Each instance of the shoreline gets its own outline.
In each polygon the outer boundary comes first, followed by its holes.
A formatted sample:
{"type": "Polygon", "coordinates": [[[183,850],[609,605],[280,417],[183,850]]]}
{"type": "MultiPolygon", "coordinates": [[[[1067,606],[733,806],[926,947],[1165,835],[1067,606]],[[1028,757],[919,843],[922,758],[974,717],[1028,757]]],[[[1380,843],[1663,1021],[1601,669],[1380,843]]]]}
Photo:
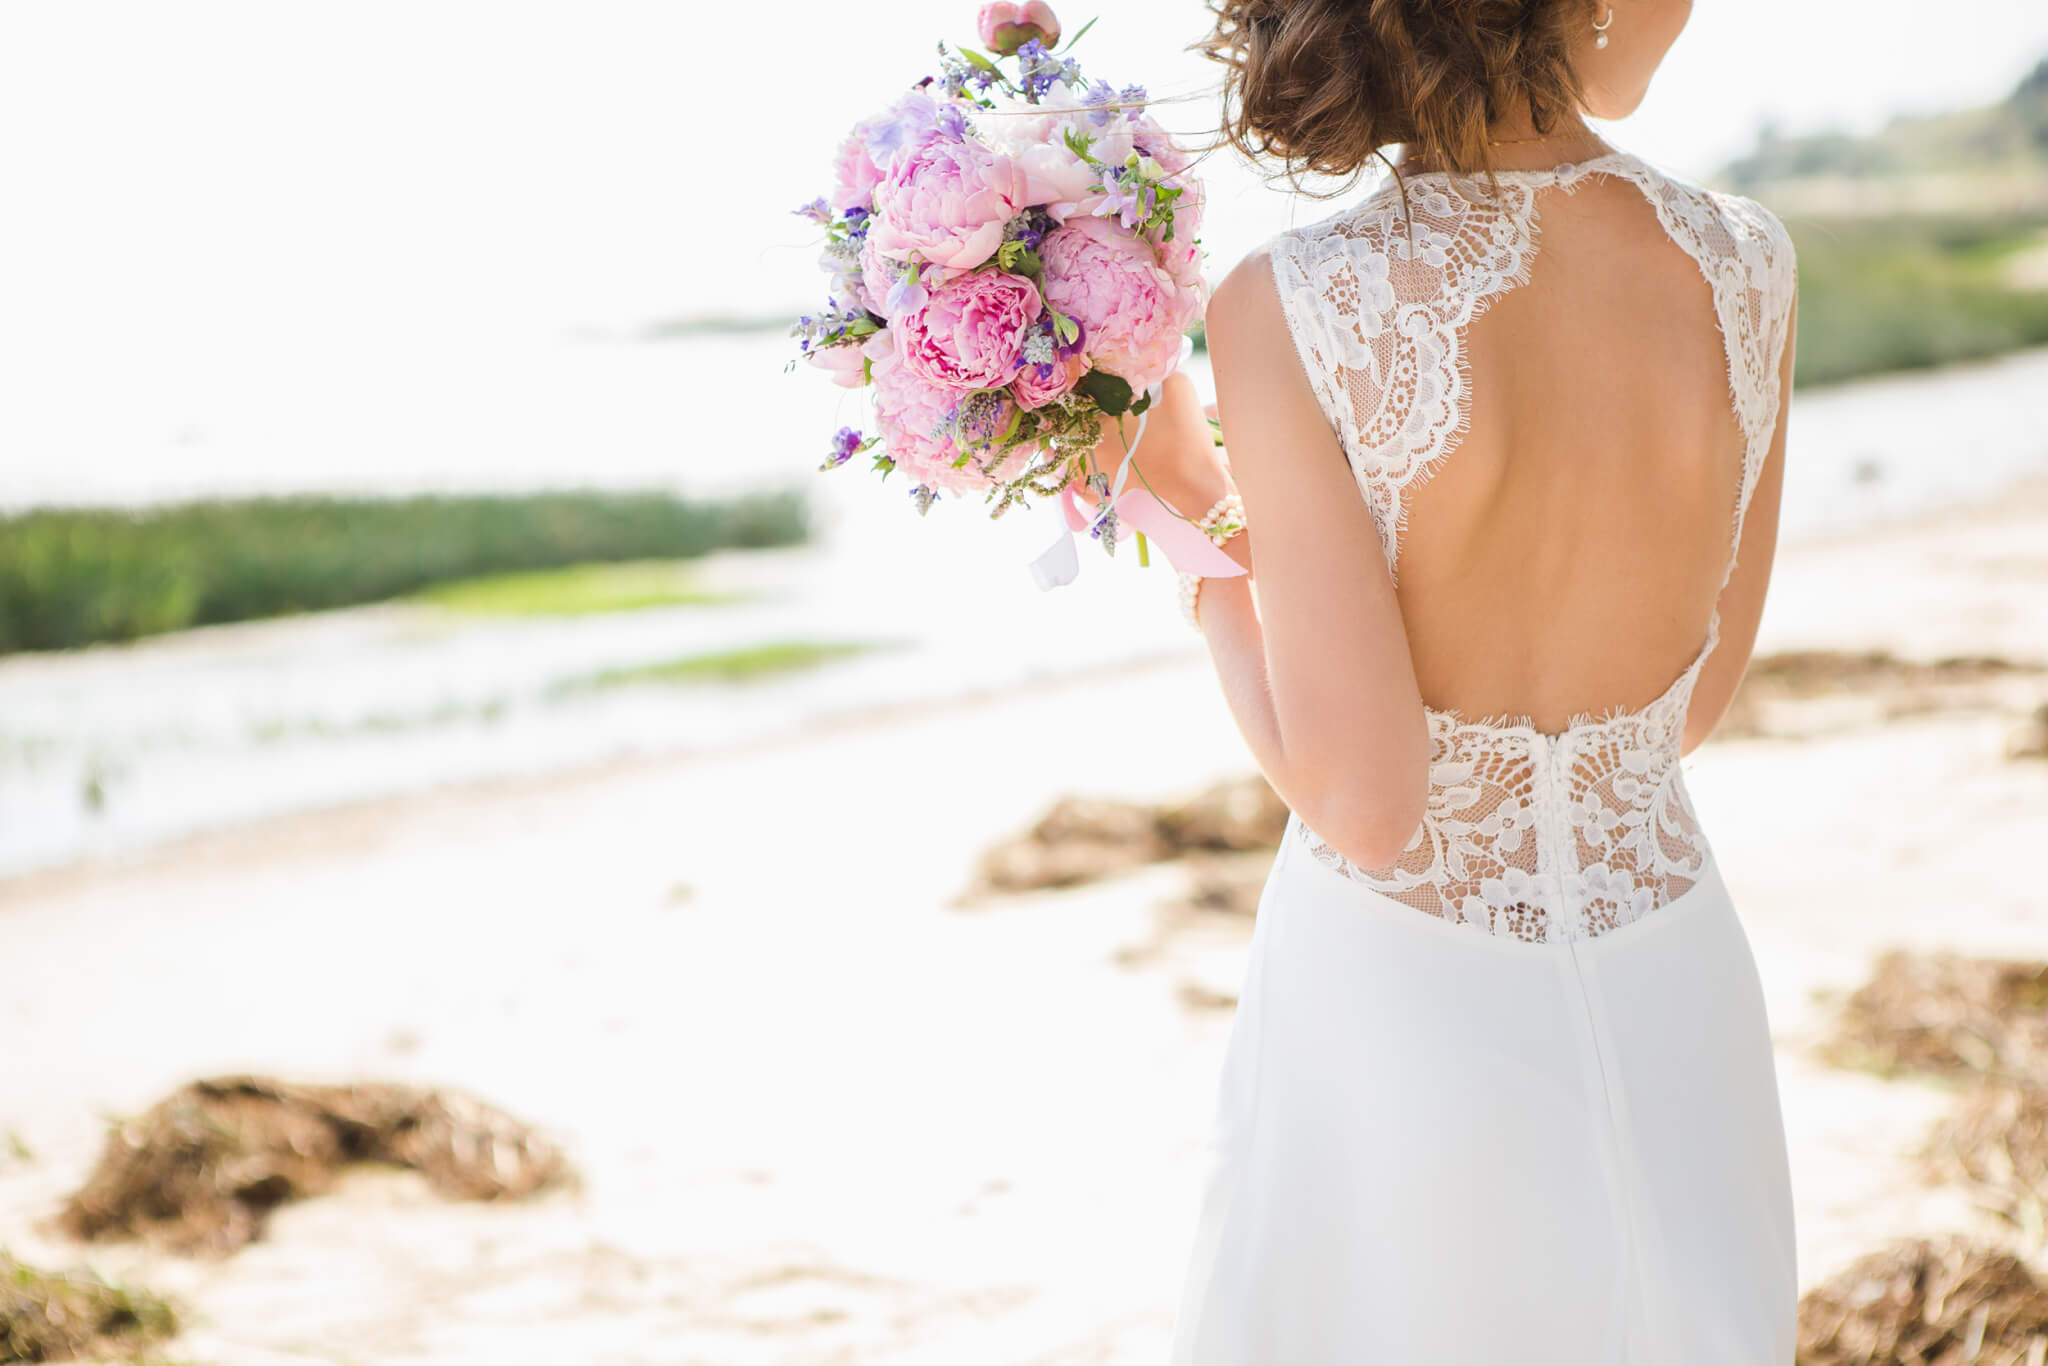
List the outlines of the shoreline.
{"type": "MultiPolygon", "coordinates": [[[[181,850],[229,849],[237,839],[300,839],[327,820],[343,826],[403,820],[443,802],[467,804],[601,782],[613,777],[803,745],[842,731],[901,725],[926,714],[994,709],[1034,694],[1071,692],[1122,677],[1193,668],[1206,677],[1208,660],[1200,644],[1152,631],[1126,655],[1080,661],[994,682],[973,681],[945,696],[872,701],[818,708],[730,741],[678,740],[634,752],[603,752],[567,758],[530,771],[491,772],[330,801],[314,800],[155,837],[142,836],[123,847],[0,872],[0,914],[12,897],[178,857],[181,850]]],[[[1929,540],[1976,542],[1982,536],[2048,527],[2048,475],[2021,480],[1993,499],[1949,505],[1851,528],[1821,531],[1783,542],[1754,657],[1807,649],[1856,649],[1858,641],[1880,642],[1901,660],[1931,662],[1959,655],[1992,654],[2025,664],[2048,664],[2048,613],[2006,601],[2010,586],[1997,590],[1997,610],[2019,621],[2039,621],[2039,633],[2002,627],[1993,650],[1975,644],[1986,610],[1977,608],[1959,625],[1951,612],[1902,610],[1903,599],[1860,591],[1864,573],[1884,574],[1887,547],[1929,540]]],[[[341,626],[346,613],[363,622],[419,609],[376,603],[294,621],[226,623],[98,650],[146,650],[164,656],[204,657],[215,646],[234,654],[263,649],[273,631],[341,626]]],[[[1938,596],[1957,587],[1902,578],[1905,592],[1938,596]]],[[[78,651],[27,658],[30,670],[77,657],[78,651]]],[[[703,704],[681,693],[668,696],[668,706],[703,704]]],[[[1127,598],[1144,590],[1140,585],[1121,585],[1127,598]]],[[[791,552],[754,552],[783,561],[791,552]]],[[[786,575],[798,567],[791,561],[773,572],[786,575]]],[[[725,557],[711,557],[705,564],[717,570],[725,557]]],[[[2009,558],[2024,561],[2024,542],[2009,558]]]]}

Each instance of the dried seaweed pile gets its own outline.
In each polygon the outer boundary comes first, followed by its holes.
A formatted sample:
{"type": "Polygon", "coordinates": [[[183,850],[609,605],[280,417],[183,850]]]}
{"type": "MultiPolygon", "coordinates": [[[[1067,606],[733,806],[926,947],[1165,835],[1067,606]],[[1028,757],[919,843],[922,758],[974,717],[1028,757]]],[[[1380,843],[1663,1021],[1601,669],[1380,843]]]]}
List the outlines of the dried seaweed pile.
{"type": "Polygon", "coordinates": [[[1987,1078],[2048,1086],[2048,963],[1974,958],[1945,953],[1919,954],[1894,949],[1879,960],[1870,980],[1845,1002],[1834,1036],[1820,1048],[1821,1056],[1839,1065],[1867,1068],[1887,1074],[1906,1071],[1949,1077],[1987,1078]]]}
{"type": "MultiPolygon", "coordinates": [[[[1937,1125],[1926,1150],[1930,1176],[1965,1187],[1980,1205],[2014,1223],[2032,1248],[2042,1245],[2048,1197],[2048,964],[1895,950],[1880,958],[1869,981],[1845,1000],[1833,1035],[1818,1050],[1828,1061],[1887,1074],[1914,1073],[1967,1083],[1952,1113],[1937,1125]]],[[[2048,1289],[2013,1252],[1960,1238],[1901,1241],[1866,1257],[1801,1298],[1798,1362],[1812,1366],[2048,1366],[2048,1289]]]]}
{"type": "Polygon", "coordinates": [[[568,1174],[562,1153],[512,1117],[460,1094],[387,1084],[305,1087],[252,1076],[191,1082],[142,1115],[113,1127],[97,1169],[58,1215],[64,1231],[84,1239],[140,1238],[178,1252],[223,1256],[259,1236],[269,1212],[282,1202],[323,1192],[351,1162],[384,1162],[418,1170],[438,1193],[457,1199],[517,1198],[558,1182],[568,1174]]]}
{"type": "Polygon", "coordinates": [[[1715,733],[1721,737],[1802,734],[1816,722],[1813,707],[1831,708],[1846,699],[1864,699],[1874,718],[1904,716],[1946,709],[2008,709],[2013,703],[2015,681],[2034,692],[2043,669],[2033,662],[1986,655],[1952,656],[1926,661],[1899,657],[1888,651],[1795,650],[1759,655],[1753,660],[1715,733]]]}
{"type": "Polygon", "coordinates": [[[2048,1292],[2023,1262],[2008,1252],[1953,1239],[1901,1241],[1863,1257],[1801,1299],[1797,1359],[1801,1366],[2040,1366],[2048,1356],[2048,1292]]]}
{"type": "Polygon", "coordinates": [[[991,848],[983,857],[976,890],[1006,892],[1078,885],[1195,851],[1230,852],[1270,849],[1278,844],[1289,814],[1286,806],[1260,775],[1217,784],[1187,801],[1160,805],[1080,798],[1063,798],[1023,835],[991,848]]]}
{"type": "Polygon", "coordinates": [[[64,1361],[84,1356],[130,1353],[177,1332],[176,1313],[168,1303],[152,1295],[118,1286],[88,1275],[47,1273],[28,1266],[0,1251],[0,1364],[64,1361]]]}
{"type": "Polygon", "coordinates": [[[1933,1176],[1966,1187],[1978,1205],[2018,1226],[2029,1246],[2039,1247],[2048,1239],[2048,1089],[2035,1085],[1997,1083],[1971,1089],[1951,1115],[1938,1124],[1928,1150],[1933,1176]]]}

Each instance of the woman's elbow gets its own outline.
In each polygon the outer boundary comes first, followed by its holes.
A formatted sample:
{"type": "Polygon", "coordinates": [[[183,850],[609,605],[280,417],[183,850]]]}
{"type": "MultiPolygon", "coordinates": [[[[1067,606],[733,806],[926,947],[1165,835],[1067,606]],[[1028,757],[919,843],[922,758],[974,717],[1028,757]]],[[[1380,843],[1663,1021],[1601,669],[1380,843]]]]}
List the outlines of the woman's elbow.
{"type": "Polygon", "coordinates": [[[1382,770],[1365,782],[1355,771],[1343,785],[1327,790],[1301,816],[1320,838],[1361,868],[1384,868],[1397,863],[1413,842],[1423,822],[1428,794],[1427,764],[1404,765],[1399,773],[1382,770]]]}

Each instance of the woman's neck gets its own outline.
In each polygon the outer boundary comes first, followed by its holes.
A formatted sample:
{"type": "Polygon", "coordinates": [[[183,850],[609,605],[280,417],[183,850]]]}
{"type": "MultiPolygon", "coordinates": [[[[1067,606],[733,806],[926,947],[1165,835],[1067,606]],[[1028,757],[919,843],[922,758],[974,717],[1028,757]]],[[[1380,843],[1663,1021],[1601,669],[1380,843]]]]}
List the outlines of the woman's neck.
{"type": "MultiPolygon", "coordinates": [[[[1614,150],[1582,120],[1575,118],[1546,132],[1539,132],[1526,112],[1493,122],[1486,131],[1488,160],[1494,170],[1542,170],[1567,162],[1586,160],[1614,150]]],[[[1401,171],[1442,169],[1441,164],[1405,144],[1394,163],[1401,171]]]]}

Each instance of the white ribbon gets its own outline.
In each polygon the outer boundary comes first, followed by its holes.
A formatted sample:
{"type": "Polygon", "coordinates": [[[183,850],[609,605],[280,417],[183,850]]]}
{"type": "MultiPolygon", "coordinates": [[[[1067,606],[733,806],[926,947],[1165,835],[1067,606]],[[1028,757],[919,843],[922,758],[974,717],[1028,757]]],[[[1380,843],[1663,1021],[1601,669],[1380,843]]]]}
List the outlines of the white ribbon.
{"type": "MultiPolygon", "coordinates": [[[[1067,495],[1064,490],[1053,501],[1053,512],[1059,519],[1059,538],[1029,564],[1029,569],[1038,587],[1043,591],[1068,584],[1078,577],[1079,563],[1074,530],[1067,517],[1067,495]]],[[[1117,499],[1121,494],[1145,430],[1148,413],[1139,413],[1137,432],[1116,475],[1107,501],[1082,529],[1092,532],[1114,509],[1117,499]]]]}

